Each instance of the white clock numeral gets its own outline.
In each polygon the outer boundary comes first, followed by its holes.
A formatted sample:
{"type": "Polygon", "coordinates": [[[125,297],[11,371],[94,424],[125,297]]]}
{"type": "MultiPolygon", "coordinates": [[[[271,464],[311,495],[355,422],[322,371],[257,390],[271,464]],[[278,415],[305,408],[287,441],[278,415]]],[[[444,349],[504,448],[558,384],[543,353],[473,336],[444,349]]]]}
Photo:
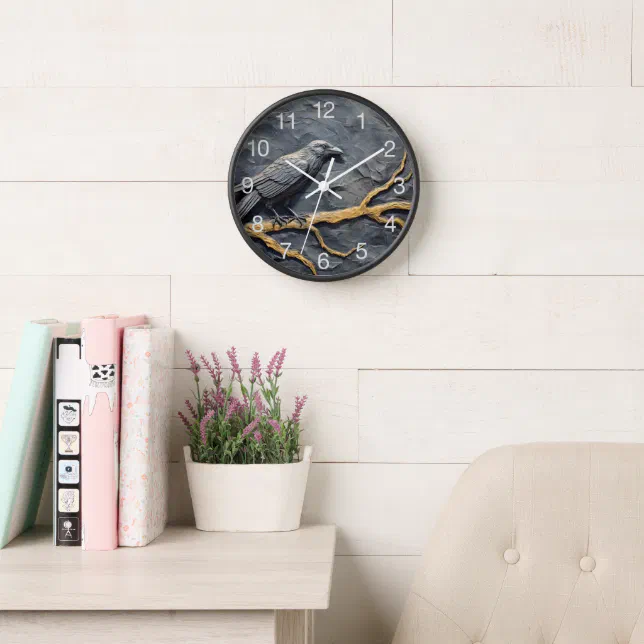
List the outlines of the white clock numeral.
{"type": "Polygon", "coordinates": [[[290,248],[292,244],[291,242],[281,242],[280,245],[284,247],[284,252],[282,258],[285,259],[290,248]]]}
{"type": "Polygon", "coordinates": [[[319,254],[318,259],[318,266],[320,269],[325,270],[329,268],[328,254],[324,252],[319,254]]]}
{"type": "Polygon", "coordinates": [[[358,115],[357,118],[361,120],[361,129],[363,129],[364,131],[365,125],[365,121],[364,112],[358,115]]]}
{"type": "Polygon", "coordinates": [[[335,117],[331,113],[335,107],[334,103],[330,101],[327,101],[322,105],[320,101],[313,105],[317,108],[318,118],[322,118],[329,119],[335,117]],[[323,108],[327,110],[322,115],[322,111],[323,108]]]}
{"type": "Polygon", "coordinates": [[[251,148],[251,154],[254,158],[256,150],[258,155],[262,157],[266,157],[269,153],[269,144],[267,140],[261,138],[256,147],[255,140],[250,140],[249,144],[251,148]]]}
{"type": "Polygon", "coordinates": [[[263,218],[259,215],[255,215],[253,218],[252,230],[255,232],[261,232],[264,230],[263,223],[263,218]]]}
{"type": "Polygon", "coordinates": [[[254,186],[253,181],[251,177],[244,177],[242,180],[242,192],[245,194],[250,194],[252,191],[254,186]]]}
{"type": "Polygon", "coordinates": [[[366,248],[367,244],[362,242],[357,244],[357,249],[356,254],[358,258],[358,259],[363,260],[367,258],[367,252],[366,248]]]}
{"type": "Polygon", "coordinates": [[[395,226],[394,215],[390,216],[390,217],[385,225],[385,228],[391,230],[391,232],[395,232],[395,226]]]}
{"type": "Polygon", "coordinates": [[[406,187],[404,178],[400,177],[397,177],[395,181],[396,185],[394,189],[395,194],[402,195],[405,191],[406,187]]]}
{"type": "MultiPolygon", "coordinates": [[[[291,119],[290,120],[291,124],[291,129],[294,129],[295,120],[294,117],[294,112],[285,115],[287,120],[291,119]]],[[[278,116],[278,117],[280,121],[280,129],[283,130],[284,128],[285,116],[282,112],[278,116]]]]}
{"type": "Polygon", "coordinates": [[[394,157],[395,142],[390,140],[385,142],[385,152],[384,156],[389,158],[394,157]]]}

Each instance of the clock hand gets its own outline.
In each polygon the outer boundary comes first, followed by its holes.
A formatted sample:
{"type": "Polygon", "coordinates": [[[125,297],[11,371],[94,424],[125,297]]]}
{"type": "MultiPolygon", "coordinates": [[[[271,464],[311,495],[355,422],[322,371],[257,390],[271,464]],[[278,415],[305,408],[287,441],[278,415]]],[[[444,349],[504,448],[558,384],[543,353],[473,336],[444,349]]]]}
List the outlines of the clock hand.
{"type": "MultiPolygon", "coordinates": [[[[386,149],[383,147],[356,164],[341,173],[329,181],[328,182],[329,186],[355,169],[359,167],[381,153],[386,149]]],[[[316,189],[305,196],[307,199],[313,195],[320,190],[320,185],[318,182],[318,186],[316,189]]],[[[329,187],[327,189],[334,194],[329,187]]]]}
{"type": "MultiPolygon", "coordinates": [[[[296,170],[301,174],[318,185],[319,187],[320,182],[316,179],[287,159],[285,159],[285,162],[296,170]]],[[[332,194],[340,199],[342,199],[341,195],[332,190],[327,188],[332,194]]],[[[334,159],[332,157],[330,167],[334,159]]],[[[327,175],[328,177],[328,172],[327,175]]]]}
{"type": "MultiPolygon", "coordinates": [[[[318,208],[320,204],[321,198],[323,194],[329,188],[324,188],[326,189],[321,190],[310,222],[301,251],[303,253],[315,218],[317,213],[318,208]]],[[[326,185],[332,168],[334,163],[334,158],[332,157],[326,172],[324,180],[324,184],[326,185]]]]}

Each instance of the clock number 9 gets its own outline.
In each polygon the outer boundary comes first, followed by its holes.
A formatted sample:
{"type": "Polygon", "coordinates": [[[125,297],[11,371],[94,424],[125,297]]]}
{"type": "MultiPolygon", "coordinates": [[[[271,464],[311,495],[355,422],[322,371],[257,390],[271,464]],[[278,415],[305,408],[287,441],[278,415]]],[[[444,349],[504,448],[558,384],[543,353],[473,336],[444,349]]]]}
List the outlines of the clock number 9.
{"type": "Polygon", "coordinates": [[[260,157],[266,157],[269,153],[269,144],[267,140],[261,138],[256,147],[255,140],[250,140],[249,145],[251,148],[251,154],[254,158],[257,147],[257,152],[260,157]]]}
{"type": "Polygon", "coordinates": [[[394,157],[395,142],[391,140],[385,142],[385,152],[384,156],[390,158],[394,157]]]}
{"type": "Polygon", "coordinates": [[[366,248],[367,244],[360,242],[362,243],[358,243],[356,250],[356,255],[358,259],[363,260],[367,258],[367,252],[366,248]]]}
{"type": "MultiPolygon", "coordinates": [[[[294,129],[294,125],[295,121],[294,116],[294,112],[293,112],[289,114],[286,114],[286,119],[290,119],[291,125],[291,129],[294,129]]],[[[285,115],[283,113],[279,113],[278,118],[280,122],[280,129],[283,130],[284,128],[285,115]]]]}
{"type": "Polygon", "coordinates": [[[242,192],[245,194],[250,194],[252,191],[254,186],[253,181],[251,177],[244,177],[242,180],[242,192]]]}
{"type": "Polygon", "coordinates": [[[330,264],[328,260],[328,253],[323,252],[319,254],[318,259],[318,267],[323,270],[327,270],[328,269],[330,264]]]}
{"type": "Polygon", "coordinates": [[[263,231],[264,230],[263,223],[263,218],[259,215],[255,215],[253,218],[252,230],[258,233],[263,231]]]}
{"type": "Polygon", "coordinates": [[[322,118],[329,119],[335,117],[331,113],[334,109],[335,106],[333,102],[327,101],[322,105],[320,101],[313,105],[317,108],[317,114],[318,114],[317,118],[322,118]],[[322,116],[322,108],[327,109],[322,116]]]}

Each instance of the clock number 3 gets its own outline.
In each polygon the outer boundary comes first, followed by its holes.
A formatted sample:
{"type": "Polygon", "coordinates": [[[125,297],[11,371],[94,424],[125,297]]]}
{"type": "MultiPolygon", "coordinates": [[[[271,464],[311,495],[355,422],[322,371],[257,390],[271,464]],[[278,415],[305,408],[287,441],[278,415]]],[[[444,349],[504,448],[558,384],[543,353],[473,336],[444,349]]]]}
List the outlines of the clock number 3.
{"type": "Polygon", "coordinates": [[[326,101],[323,105],[319,101],[313,105],[317,108],[317,118],[323,118],[327,119],[336,118],[331,114],[335,107],[334,103],[330,101],[326,101]],[[327,110],[322,114],[323,109],[327,110]]]}
{"type": "Polygon", "coordinates": [[[404,194],[406,187],[404,178],[400,177],[397,177],[395,181],[394,193],[400,195],[404,194]]]}

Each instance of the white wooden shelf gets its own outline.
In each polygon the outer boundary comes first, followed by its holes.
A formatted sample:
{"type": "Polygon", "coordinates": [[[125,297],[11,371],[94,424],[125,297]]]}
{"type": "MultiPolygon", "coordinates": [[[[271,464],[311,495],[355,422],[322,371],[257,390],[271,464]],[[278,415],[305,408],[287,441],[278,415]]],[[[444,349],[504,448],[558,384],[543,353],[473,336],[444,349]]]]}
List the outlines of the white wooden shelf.
{"type": "Polygon", "coordinates": [[[123,548],[107,552],[84,552],[80,548],[54,547],[50,531],[38,528],[25,533],[0,551],[0,611],[84,611],[107,610],[119,611],[168,610],[300,610],[323,609],[328,607],[335,546],[335,526],[304,526],[299,531],[284,533],[241,534],[200,532],[193,527],[172,526],[146,548],[123,548]]]}

